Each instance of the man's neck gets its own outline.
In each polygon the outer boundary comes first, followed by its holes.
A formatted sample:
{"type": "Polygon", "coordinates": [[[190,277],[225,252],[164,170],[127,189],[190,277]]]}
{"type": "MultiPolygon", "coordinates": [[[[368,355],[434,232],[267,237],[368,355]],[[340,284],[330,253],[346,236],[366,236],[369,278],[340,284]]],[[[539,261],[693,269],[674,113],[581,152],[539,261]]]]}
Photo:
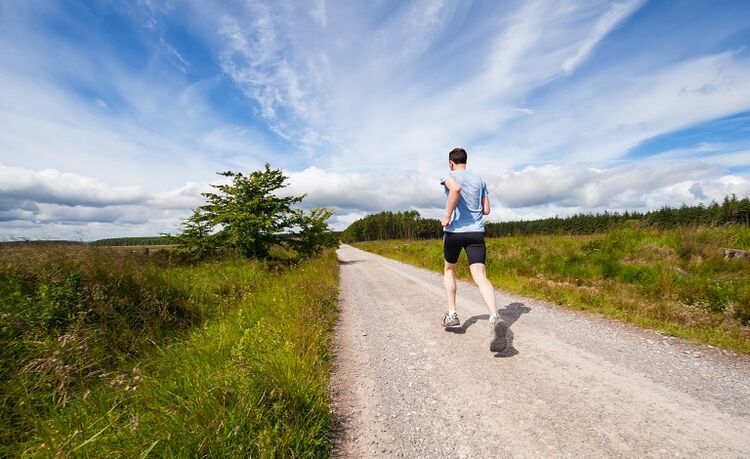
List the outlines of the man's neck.
{"type": "Polygon", "coordinates": [[[466,169],[466,165],[464,164],[456,164],[453,169],[454,171],[458,170],[462,170],[465,171],[466,169]]]}

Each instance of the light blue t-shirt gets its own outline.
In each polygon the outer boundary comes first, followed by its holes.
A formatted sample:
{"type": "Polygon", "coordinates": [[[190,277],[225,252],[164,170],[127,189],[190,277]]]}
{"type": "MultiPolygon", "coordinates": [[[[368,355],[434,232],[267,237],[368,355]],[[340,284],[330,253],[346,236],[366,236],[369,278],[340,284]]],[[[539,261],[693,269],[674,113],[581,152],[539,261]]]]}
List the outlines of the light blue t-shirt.
{"type": "Polygon", "coordinates": [[[449,175],[442,177],[440,182],[444,187],[447,204],[448,188],[444,186],[446,180],[451,176],[461,187],[461,192],[457,206],[453,214],[451,222],[444,230],[446,232],[453,232],[457,233],[468,232],[484,232],[483,208],[482,204],[484,196],[488,196],[488,192],[486,184],[482,178],[468,170],[454,170],[449,173],[449,175]]]}

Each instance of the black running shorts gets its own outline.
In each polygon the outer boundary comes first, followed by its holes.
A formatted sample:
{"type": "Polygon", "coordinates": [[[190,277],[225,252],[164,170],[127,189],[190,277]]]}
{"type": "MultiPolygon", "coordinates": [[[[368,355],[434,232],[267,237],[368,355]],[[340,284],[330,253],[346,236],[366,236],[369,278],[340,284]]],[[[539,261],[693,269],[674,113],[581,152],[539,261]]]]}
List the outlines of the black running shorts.
{"type": "Polygon", "coordinates": [[[456,233],[448,232],[444,232],[444,259],[449,263],[453,264],[457,262],[462,249],[466,249],[469,265],[476,263],[485,263],[486,253],[486,249],[483,232],[460,232],[456,233]]]}

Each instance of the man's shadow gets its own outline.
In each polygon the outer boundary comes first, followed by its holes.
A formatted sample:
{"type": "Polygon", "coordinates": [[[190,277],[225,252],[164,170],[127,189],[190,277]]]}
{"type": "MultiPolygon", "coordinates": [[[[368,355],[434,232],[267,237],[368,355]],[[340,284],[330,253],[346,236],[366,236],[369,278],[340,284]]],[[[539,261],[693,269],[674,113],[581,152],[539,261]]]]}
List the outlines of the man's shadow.
{"type": "MultiPolygon", "coordinates": [[[[518,352],[513,345],[514,334],[510,327],[516,322],[521,315],[530,312],[531,308],[520,302],[512,302],[502,308],[498,309],[498,314],[508,327],[506,338],[508,343],[505,349],[501,352],[495,354],[495,357],[511,357],[518,354],[518,352]]],[[[479,320],[489,320],[489,314],[482,314],[473,316],[463,322],[461,326],[457,327],[449,327],[445,328],[446,331],[457,334],[465,334],[467,329],[479,320]]]]}
{"type": "Polygon", "coordinates": [[[341,265],[350,265],[364,262],[364,260],[338,260],[338,263],[341,265]]]}

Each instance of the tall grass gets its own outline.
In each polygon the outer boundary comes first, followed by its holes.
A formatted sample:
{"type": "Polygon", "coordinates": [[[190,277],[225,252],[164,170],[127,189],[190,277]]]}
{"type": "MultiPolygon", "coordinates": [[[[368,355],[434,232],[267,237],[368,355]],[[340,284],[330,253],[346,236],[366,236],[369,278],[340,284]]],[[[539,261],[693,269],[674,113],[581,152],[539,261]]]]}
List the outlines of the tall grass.
{"type": "MultiPolygon", "coordinates": [[[[487,240],[488,251],[487,272],[495,286],[577,309],[595,311],[615,318],[675,335],[746,353],[750,352],[750,261],[724,259],[720,252],[721,247],[750,249],[750,228],[743,226],[721,227],[686,227],[665,231],[623,228],[592,236],[532,236],[493,238],[487,240]]],[[[442,241],[385,241],[357,243],[360,248],[439,272],[443,270],[442,241]]],[[[464,254],[459,265],[459,275],[466,280],[470,278],[464,254]]]]}
{"type": "Polygon", "coordinates": [[[41,250],[31,248],[27,251],[0,251],[0,322],[3,380],[0,409],[0,456],[122,457],[169,456],[277,456],[318,457],[329,453],[331,425],[326,392],[329,363],[328,343],[336,309],[338,266],[333,252],[293,267],[271,267],[259,262],[229,260],[193,266],[172,266],[117,251],[88,248],[41,250]]]}

